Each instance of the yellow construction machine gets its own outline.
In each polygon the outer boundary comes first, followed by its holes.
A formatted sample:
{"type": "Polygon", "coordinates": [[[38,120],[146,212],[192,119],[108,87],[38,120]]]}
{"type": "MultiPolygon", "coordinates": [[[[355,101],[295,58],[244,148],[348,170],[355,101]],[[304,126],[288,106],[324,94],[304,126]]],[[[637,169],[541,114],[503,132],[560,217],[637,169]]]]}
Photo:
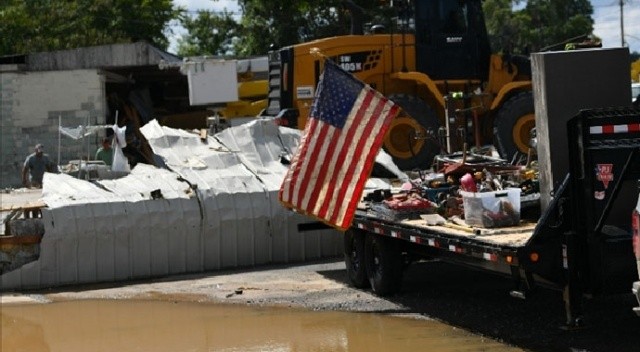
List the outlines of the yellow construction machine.
{"type": "Polygon", "coordinates": [[[389,3],[398,9],[398,24],[393,32],[374,25],[370,33],[356,32],[349,35],[326,38],[282,48],[269,54],[269,94],[266,115],[278,117],[292,126],[304,128],[322,69],[323,58],[311,52],[318,51],[401,106],[404,112],[392,123],[383,146],[401,169],[428,168],[432,163],[435,155],[461,150],[465,144],[471,147],[494,143],[502,158],[510,160],[529,151],[530,134],[535,124],[530,62],[526,57],[491,53],[482,8],[481,0],[415,0],[389,3]]]}
{"type": "Polygon", "coordinates": [[[268,66],[267,57],[254,58],[237,60],[238,80],[238,101],[228,102],[220,109],[217,111],[220,117],[228,120],[240,117],[255,117],[261,114],[267,105],[267,95],[268,91],[267,70],[268,66]]]}

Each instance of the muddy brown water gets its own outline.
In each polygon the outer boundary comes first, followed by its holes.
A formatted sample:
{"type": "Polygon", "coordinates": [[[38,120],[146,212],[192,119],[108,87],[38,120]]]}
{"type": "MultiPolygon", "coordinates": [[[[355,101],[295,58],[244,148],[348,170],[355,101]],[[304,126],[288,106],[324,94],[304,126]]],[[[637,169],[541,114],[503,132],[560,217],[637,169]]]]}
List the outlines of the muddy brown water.
{"type": "Polygon", "coordinates": [[[236,351],[417,351],[518,351],[522,350],[435,321],[369,313],[323,312],[283,308],[269,308],[189,302],[102,300],[83,300],[40,304],[2,305],[1,352],[26,351],[62,351],[67,352],[84,351],[151,351],[155,352],[236,351]]]}

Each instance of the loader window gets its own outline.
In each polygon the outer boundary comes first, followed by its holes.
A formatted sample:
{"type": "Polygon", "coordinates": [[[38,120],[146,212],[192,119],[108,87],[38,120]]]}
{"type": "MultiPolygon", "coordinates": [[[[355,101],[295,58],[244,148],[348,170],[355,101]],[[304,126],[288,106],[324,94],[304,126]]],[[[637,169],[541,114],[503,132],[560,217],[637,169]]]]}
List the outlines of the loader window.
{"type": "Polygon", "coordinates": [[[440,7],[439,11],[440,23],[442,23],[442,32],[448,34],[462,34],[466,33],[468,25],[467,24],[467,6],[465,2],[449,1],[440,1],[440,7]]]}

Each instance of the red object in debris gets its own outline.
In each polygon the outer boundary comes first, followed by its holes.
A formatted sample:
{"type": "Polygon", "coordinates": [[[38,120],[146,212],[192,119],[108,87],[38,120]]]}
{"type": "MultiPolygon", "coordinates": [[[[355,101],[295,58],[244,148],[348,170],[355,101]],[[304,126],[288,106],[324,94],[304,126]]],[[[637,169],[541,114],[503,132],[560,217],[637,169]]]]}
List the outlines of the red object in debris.
{"type": "Polygon", "coordinates": [[[388,199],[383,201],[390,209],[399,210],[421,210],[432,208],[433,204],[428,200],[415,193],[409,194],[397,194],[388,199]]]}
{"type": "Polygon", "coordinates": [[[460,178],[461,189],[467,192],[477,192],[477,187],[474,180],[473,176],[469,173],[467,173],[460,178]]]}

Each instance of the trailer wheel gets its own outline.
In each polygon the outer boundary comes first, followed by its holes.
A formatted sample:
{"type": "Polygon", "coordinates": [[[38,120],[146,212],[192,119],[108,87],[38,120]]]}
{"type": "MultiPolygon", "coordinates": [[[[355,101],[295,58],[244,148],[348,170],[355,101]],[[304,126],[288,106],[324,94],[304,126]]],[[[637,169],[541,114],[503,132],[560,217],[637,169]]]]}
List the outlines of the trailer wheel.
{"type": "Polygon", "coordinates": [[[364,255],[365,247],[365,234],[364,232],[352,229],[348,229],[344,235],[344,255],[347,273],[350,281],[353,286],[357,288],[367,288],[369,285],[365,267],[364,255]]]}
{"type": "Polygon", "coordinates": [[[400,249],[398,244],[395,240],[372,234],[367,234],[365,241],[365,264],[368,279],[372,289],[377,295],[384,296],[391,295],[399,291],[402,281],[402,273],[403,263],[400,249]]]}
{"type": "Polygon", "coordinates": [[[384,138],[383,149],[392,156],[394,162],[401,170],[424,169],[431,167],[434,157],[441,151],[436,136],[440,125],[437,116],[432,108],[424,101],[415,97],[403,94],[396,94],[388,97],[403,109],[400,113],[392,122],[384,138]]]}
{"type": "Polygon", "coordinates": [[[494,121],[494,144],[502,158],[508,160],[512,160],[516,153],[528,154],[529,142],[531,129],[535,127],[535,120],[533,94],[531,91],[525,91],[517,94],[507,100],[498,112],[494,121]]]}

